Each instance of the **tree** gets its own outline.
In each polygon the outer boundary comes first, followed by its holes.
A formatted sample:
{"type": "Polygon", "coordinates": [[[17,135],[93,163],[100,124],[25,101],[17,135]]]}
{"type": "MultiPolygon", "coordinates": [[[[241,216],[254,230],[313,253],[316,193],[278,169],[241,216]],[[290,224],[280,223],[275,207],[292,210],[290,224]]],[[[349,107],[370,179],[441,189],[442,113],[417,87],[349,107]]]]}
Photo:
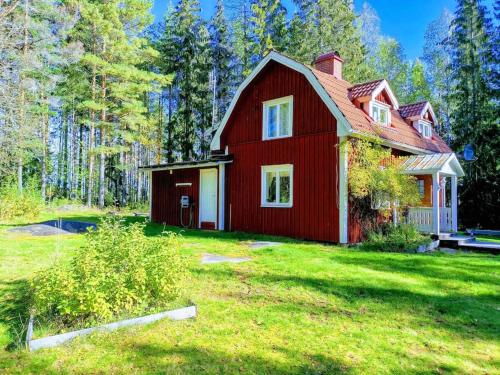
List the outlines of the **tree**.
{"type": "Polygon", "coordinates": [[[413,63],[410,73],[410,78],[408,94],[406,98],[408,103],[413,103],[421,101],[425,101],[430,100],[431,96],[431,92],[430,87],[425,74],[425,70],[424,66],[420,60],[416,59],[413,63]]]}
{"type": "Polygon", "coordinates": [[[405,56],[402,48],[399,42],[392,38],[382,38],[379,44],[379,48],[378,57],[375,62],[375,69],[378,76],[387,79],[396,96],[402,103],[406,103],[409,93],[408,82],[409,68],[408,64],[405,60],[405,56]]]}
{"type": "Polygon", "coordinates": [[[459,210],[461,219],[465,226],[474,226],[493,227],[500,222],[500,210],[498,197],[500,193],[500,180],[498,172],[500,168],[500,145],[498,116],[499,110],[499,95],[498,78],[499,55],[498,32],[494,27],[485,7],[478,0],[459,0],[452,25],[453,31],[449,39],[452,51],[450,69],[452,81],[451,91],[448,98],[452,109],[450,118],[453,138],[452,145],[456,151],[464,150],[467,144],[475,150],[476,161],[465,161],[466,177],[462,180],[459,210]]]}
{"type": "Polygon", "coordinates": [[[177,58],[175,62],[176,77],[175,83],[178,88],[178,121],[180,129],[180,133],[178,139],[180,146],[180,150],[183,160],[190,160],[196,157],[195,143],[196,133],[196,122],[194,108],[194,103],[198,100],[197,73],[197,65],[196,61],[198,52],[198,39],[201,27],[203,23],[199,14],[200,10],[198,0],[181,0],[176,7],[174,14],[174,45],[177,52],[177,58]]]}
{"type": "Polygon", "coordinates": [[[247,1],[243,0],[237,9],[237,16],[233,24],[234,51],[237,57],[237,66],[238,76],[242,77],[242,79],[249,75],[253,67],[252,60],[252,39],[250,30],[252,26],[251,23],[251,11],[247,1]]]}
{"type": "Polygon", "coordinates": [[[364,2],[359,16],[356,22],[359,31],[361,42],[365,47],[369,58],[373,57],[377,54],[380,40],[381,39],[380,26],[380,19],[375,9],[368,3],[364,2]]]}
{"type": "Polygon", "coordinates": [[[352,82],[359,82],[366,81],[370,74],[366,61],[366,51],[361,41],[359,31],[354,24],[356,17],[350,3],[344,0],[304,0],[295,2],[299,8],[299,14],[305,27],[303,31],[303,39],[300,48],[292,55],[304,63],[311,64],[319,54],[332,51],[338,51],[346,63],[343,74],[346,79],[352,82]]]}
{"type": "Polygon", "coordinates": [[[449,142],[451,133],[450,126],[450,122],[451,108],[448,100],[451,87],[451,70],[447,68],[451,61],[451,55],[450,46],[448,42],[451,32],[450,26],[452,19],[452,15],[446,8],[438,18],[429,24],[426,29],[424,38],[423,61],[426,67],[426,77],[430,87],[431,93],[431,101],[438,120],[438,125],[436,129],[440,135],[449,142]]]}
{"type": "Polygon", "coordinates": [[[212,71],[213,77],[213,116],[214,130],[217,128],[231,100],[232,95],[236,86],[236,79],[234,70],[236,57],[232,51],[228,24],[224,12],[223,0],[218,0],[216,6],[216,11],[211,21],[210,26],[211,38],[210,42],[211,56],[213,67],[212,71]]]}

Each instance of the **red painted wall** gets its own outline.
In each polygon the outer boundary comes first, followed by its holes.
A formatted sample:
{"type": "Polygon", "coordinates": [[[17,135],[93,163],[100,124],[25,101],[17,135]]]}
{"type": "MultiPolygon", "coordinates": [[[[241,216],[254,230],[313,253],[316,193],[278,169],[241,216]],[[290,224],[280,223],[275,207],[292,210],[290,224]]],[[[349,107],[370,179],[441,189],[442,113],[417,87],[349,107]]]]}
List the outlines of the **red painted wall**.
{"type": "MultiPolygon", "coordinates": [[[[191,169],[173,170],[171,175],[169,171],[156,171],[152,172],[152,221],[169,225],[180,226],[180,199],[182,195],[188,195],[193,198],[196,203],[194,207],[194,227],[198,227],[199,177],[200,171],[196,168],[191,169]],[[176,186],[176,183],[191,183],[191,186],[176,186]]],[[[189,209],[183,210],[185,224],[189,223],[189,209]]]]}
{"type": "Polygon", "coordinates": [[[336,127],[336,121],[304,76],[297,72],[276,63],[270,63],[243,92],[226,126],[221,138],[221,148],[229,147],[229,152],[234,158],[233,163],[226,166],[226,228],[230,230],[243,231],[287,236],[315,240],[337,242],[339,238],[337,190],[338,153],[336,127]],[[293,189],[293,208],[277,208],[261,207],[261,165],[294,164],[293,189]],[[293,94],[293,137],[262,142],[262,120],[263,102],[293,94]]]}

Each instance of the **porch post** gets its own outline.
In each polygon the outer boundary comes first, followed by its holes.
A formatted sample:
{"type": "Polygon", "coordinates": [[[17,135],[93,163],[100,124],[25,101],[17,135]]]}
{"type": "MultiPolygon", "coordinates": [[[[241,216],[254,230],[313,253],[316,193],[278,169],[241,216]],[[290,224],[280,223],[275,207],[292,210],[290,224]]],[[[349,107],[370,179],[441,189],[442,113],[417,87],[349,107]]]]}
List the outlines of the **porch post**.
{"type": "Polygon", "coordinates": [[[439,200],[440,196],[439,191],[440,191],[439,172],[435,172],[432,176],[432,182],[433,180],[432,188],[432,192],[433,202],[432,200],[433,207],[433,211],[432,215],[433,221],[433,226],[432,226],[434,234],[439,235],[440,233],[440,204],[439,200]]]}
{"type": "Polygon", "coordinates": [[[456,175],[451,177],[451,204],[452,226],[452,230],[453,232],[457,232],[458,228],[458,206],[457,185],[457,177],[456,175]]]}

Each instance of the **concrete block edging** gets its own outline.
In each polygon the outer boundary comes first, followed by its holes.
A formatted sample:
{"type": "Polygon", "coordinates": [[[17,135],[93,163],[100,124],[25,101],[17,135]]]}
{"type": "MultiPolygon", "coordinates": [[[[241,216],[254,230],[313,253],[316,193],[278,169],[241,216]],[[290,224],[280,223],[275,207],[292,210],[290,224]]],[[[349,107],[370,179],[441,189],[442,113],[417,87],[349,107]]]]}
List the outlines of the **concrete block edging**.
{"type": "Polygon", "coordinates": [[[40,349],[58,346],[71,340],[77,337],[81,337],[97,331],[112,331],[124,327],[136,325],[145,325],[168,317],[172,320],[182,320],[196,317],[197,310],[195,305],[178,309],[154,314],[141,317],[124,320],[103,325],[74,331],[33,340],[31,339],[33,330],[33,317],[30,318],[27,334],[26,341],[29,351],[35,351],[40,349]]]}

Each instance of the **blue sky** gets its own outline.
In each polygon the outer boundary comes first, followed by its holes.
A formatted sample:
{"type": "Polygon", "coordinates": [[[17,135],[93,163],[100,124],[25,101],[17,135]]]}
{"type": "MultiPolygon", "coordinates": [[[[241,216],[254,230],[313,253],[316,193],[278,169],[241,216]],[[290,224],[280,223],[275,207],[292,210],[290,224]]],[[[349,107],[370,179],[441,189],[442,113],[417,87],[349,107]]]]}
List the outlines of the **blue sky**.
{"type": "MultiPolygon", "coordinates": [[[[369,0],[368,2],[377,12],[381,21],[381,34],[394,37],[403,45],[407,58],[413,59],[422,55],[422,49],[424,41],[424,32],[427,24],[438,17],[444,8],[454,11],[456,4],[455,0],[369,0]]],[[[153,11],[157,19],[161,19],[167,7],[169,0],[154,0],[154,4],[153,11]]],[[[202,16],[208,19],[213,13],[215,0],[200,0],[202,11],[202,16]]],[[[282,0],[291,13],[295,9],[292,0],[282,0]]],[[[361,9],[362,5],[366,0],[355,0],[355,6],[357,13],[361,9]]],[[[493,0],[487,0],[486,3],[491,7],[493,0]]]]}

